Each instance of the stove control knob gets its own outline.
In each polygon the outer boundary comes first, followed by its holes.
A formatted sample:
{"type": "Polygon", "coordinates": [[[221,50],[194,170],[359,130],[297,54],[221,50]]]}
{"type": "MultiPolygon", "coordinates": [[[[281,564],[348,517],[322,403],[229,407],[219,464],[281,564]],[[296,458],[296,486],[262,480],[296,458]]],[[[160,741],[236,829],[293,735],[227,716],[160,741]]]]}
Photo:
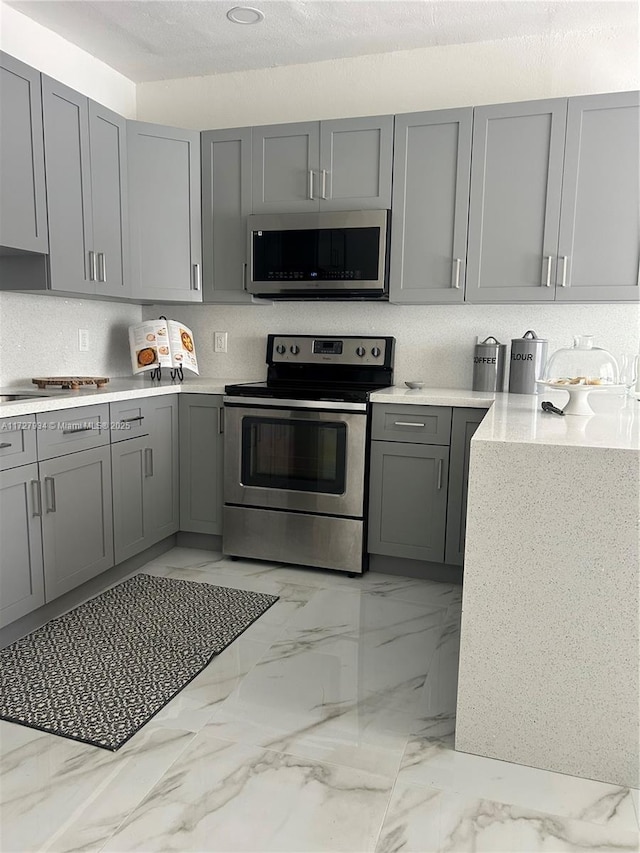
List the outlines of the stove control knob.
{"type": "Polygon", "coordinates": [[[366,354],[366,349],[362,346],[358,346],[355,351],[357,356],[362,357],[366,354]]]}
{"type": "Polygon", "coordinates": [[[300,350],[299,346],[294,344],[290,348],[290,350],[291,354],[296,355],[300,352],[300,350]]]}
{"type": "Polygon", "coordinates": [[[375,346],[371,349],[371,353],[374,358],[378,358],[381,354],[381,351],[379,347],[375,346]]]}
{"type": "Polygon", "coordinates": [[[281,355],[285,353],[286,351],[286,347],[282,344],[278,344],[276,347],[276,352],[281,355]]]}

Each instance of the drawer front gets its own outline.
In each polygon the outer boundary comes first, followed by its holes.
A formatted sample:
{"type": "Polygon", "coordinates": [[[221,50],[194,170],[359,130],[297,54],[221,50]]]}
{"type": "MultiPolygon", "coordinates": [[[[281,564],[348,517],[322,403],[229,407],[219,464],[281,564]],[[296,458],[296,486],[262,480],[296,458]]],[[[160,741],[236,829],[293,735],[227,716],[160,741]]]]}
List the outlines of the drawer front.
{"type": "Polygon", "coordinates": [[[372,439],[377,440],[395,441],[426,444],[449,445],[451,433],[452,407],[382,404],[373,404],[372,439]]]}
{"type": "Polygon", "coordinates": [[[145,399],[135,399],[110,404],[111,438],[112,443],[148,435],[151,424],[150,420],[145,409],[145,399]]]}
{"type": "Polygon", "coordinates": [[[27,415],[22,417],[6,418],[0,420],[0,470],[5,470],[34,462],[36,461],[36,422],[35,415],[27,415]]]}
{"type": "Polygon", "coordinates": [[[101,446],[109,443],[109,404],[102,404],[48,412],[36,415],[38,455],[39,460],[54,458],[65,454],[101,446]]]}

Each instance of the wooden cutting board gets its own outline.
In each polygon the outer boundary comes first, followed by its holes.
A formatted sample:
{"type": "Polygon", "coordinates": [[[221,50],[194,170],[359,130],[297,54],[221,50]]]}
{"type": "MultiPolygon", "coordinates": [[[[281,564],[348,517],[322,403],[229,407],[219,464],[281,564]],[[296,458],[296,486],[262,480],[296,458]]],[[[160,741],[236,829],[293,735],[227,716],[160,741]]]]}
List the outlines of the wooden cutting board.
{"type": "Polygon", "coordinates": [[[52,386],[59,386],[63,389],[69,389],[76,390],[82,386],[95,384],[97,388],[102,388],[110,379],[103,377],[41,377],[32,379],[32,382],[37,385],[39,389],[45,389],[52,386]]]}

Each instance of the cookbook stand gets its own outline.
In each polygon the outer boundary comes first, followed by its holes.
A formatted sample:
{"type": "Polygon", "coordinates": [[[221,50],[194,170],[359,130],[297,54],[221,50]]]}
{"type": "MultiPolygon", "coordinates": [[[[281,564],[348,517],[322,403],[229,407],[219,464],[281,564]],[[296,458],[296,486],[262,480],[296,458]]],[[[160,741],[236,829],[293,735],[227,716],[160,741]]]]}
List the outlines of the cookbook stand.
{"type": "MultiPolygon", "coordinates": [[[[170,368],[170,379],[175,382],[177,378],[181,383],[184,379],[183,366],[181,365],[175,368],[170,368]]],[[[151,371],[150,376],[151,380],[156,380],[161,381],[162,377],[162,368],[160,364],[151,371]]],[[[159,319],[167,321],[167,317],[164,315],[160,315],[159,319]]]]}

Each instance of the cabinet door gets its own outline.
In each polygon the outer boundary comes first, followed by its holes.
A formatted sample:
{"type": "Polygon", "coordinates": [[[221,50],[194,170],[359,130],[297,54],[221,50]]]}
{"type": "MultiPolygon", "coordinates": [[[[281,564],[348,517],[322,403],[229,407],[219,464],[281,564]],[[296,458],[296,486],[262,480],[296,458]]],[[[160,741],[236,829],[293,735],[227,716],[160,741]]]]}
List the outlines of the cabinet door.
{"type": "Polygon", "coordinates": [[[447,512],[445,563],[463,566],[466,525],[467,493],[471,439],[486,413],[487,409],[461,408],[454,408],[453,412],[447,512]]]}
{"type": "Polygon", "coordinates": [[[444,556],[449,447],[374,441],[371,446],[370,500],[368,546],[370,553],[437,562],[443,562],[444,556]]]}
{"type": "Polygon", "coordinates": [[[398,303],[460,303],[464,300],[471,155],[472,108],[400,115],[396,117],[390,272],[390,301],[398,303]]]}
{"type": "Polygon", "coordinates": [[[43,510],[42,520],[45,586],[45,597],[48,602],[103,572],[114,564],[113,551],[112,494],[110,454],[108,445],[95,449],[73,453],[40,463],[43,510]]]}
{"type": "Polygon", "coordinates": [[[44,590],[42,544],[40,517],[41,508],[37,464],[33,463],[0,474],[0,627],[3,627],[44,604],[44,590]]]}
{"type": "Polygon", "coordinates": [[[208,131],[201,134],[202,168],[203,296],[204,302],[250,302],[251,298],[246,289],[247,237],[247,217],[251,212],[251,127],[232,130],[208,131]]]}
{"type": "Polygon", "coordinates": [[[150,443],[147,435],[116,443],[111,445],[113,503],[114,547],[116,564],[120,563],[145,549],[149,544],[149,512],[147,505],[149,494],[146,488],[146,482],[151,473],[150,460],[150,443]]]}
{"type": "Polygon", "coordinates": [[[640,104],[638,91],[569,98],[559,243],[556,300],[567,302],[639,300],[640,224],[640,104]]]}
{"type": "Polygon", "coordinates": [[[468,302],[545,302],[554,300],[556,267],[567,104],[566,98],[481,107],[474,110],[466,292],[468,302]]]}
{"type": "Polygon", "coordinates": [[[126,119],[94,102],[89,101],[89,128],[91,159],[91,170],[93,245],[96,255],[96,294],[104,296],[125,297],[129,295],[128,256],[128,238],[126,127],[126,119]]]}
{"type": "Polygon", "coordinates": [[[179,527],[179,454],[178,431],[178,407],[176,395],[157,398],[149,398],[144,401],[145,414],[150,424],[150,472],[144,484],[148,491],[147,503],[149,514],[148,537],[148,546],[176,532],[179,527]]]}
{"type": "Polygon", "coordinates": [[[44,253],[48,252],[48,230],[47,226],[40,72],[4,53],[0,53],[0,185],[0,246],[32,252],[44,253]]]}
{"type": "Polygon", "coordinates": [[[391,207],[391,188],[393,145],[393,115],[324,121],[320,123],[320,165],[318,194],[320,198],[320,210],[331,210],[387,209],[391,207]]]}
{"type": "Polygon", "coordinates": [[[202,300],[201,286],[200,133],[139,122],[127,122],[127,133],[132,296],[157,302],[168,301],[197,302],[202,300]]]}
{"type": "Polygon", "coordinates": [[[187,394],[179,396],[180,432],[180,530],[185,531],[222,535],[223,487],[223,413],[222,396],[187,394]]]}
{"type": "Polygon", "coordinates": [[[50,78],[42,75],[42,84],[48,220],[49,224],[49,269],[51,289],[76,293],[95,293],[96,268],[93,248],[91,209],[91,184],[88,113],[88,98],[50,78]]]}
{"type": "Polygon", "coordinates": [[[252,132],[252,213],[311,212],[318,210],[320,189],[318,185],[319,143],[319,122],[254,127],[252,132]]]}

